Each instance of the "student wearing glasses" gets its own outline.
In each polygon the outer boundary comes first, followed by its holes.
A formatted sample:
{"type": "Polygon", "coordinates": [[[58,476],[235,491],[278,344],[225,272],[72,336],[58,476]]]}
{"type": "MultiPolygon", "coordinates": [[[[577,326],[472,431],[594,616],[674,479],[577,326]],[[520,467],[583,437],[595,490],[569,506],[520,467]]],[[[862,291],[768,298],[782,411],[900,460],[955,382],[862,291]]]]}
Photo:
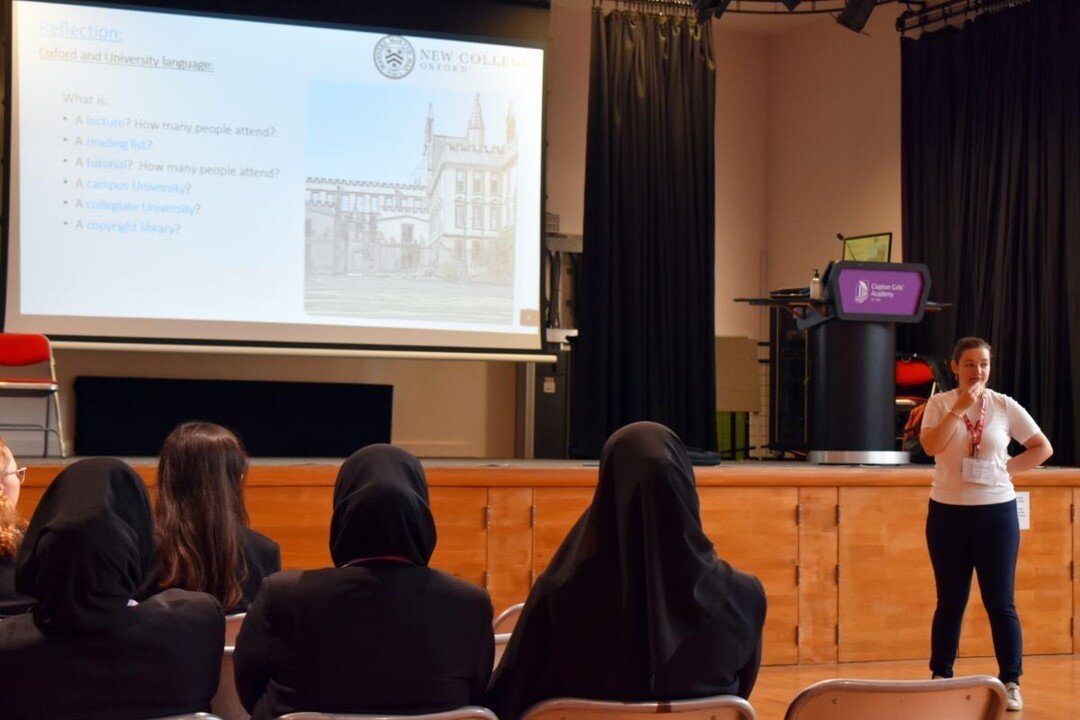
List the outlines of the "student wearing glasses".
{"type": "Polygon", "coordinates": [[[16,553],[26,530],[26,521],[19,516],[16,509],[22,484],[25,479],[26,467],[18,467],[10,449],[0,437],[0,617],[23,613],[33,605],[33,599],[18,594],[15,589],[13,564],[16,553]]]}

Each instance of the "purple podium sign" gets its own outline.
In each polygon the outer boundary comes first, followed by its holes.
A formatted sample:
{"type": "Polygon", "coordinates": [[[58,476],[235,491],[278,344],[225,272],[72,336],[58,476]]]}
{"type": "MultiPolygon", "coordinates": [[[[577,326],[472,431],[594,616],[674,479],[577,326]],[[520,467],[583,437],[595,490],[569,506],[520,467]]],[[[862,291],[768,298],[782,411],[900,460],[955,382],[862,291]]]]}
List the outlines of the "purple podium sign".
{"type": "Polygon", "coordinates": [[[828,280],[836,315],[843,320],[879,321],[884,322],[917,322],[921,320],[929,289],[929,275],[925,265],[915,264],[843,262],[833,266],[828,280]]]}

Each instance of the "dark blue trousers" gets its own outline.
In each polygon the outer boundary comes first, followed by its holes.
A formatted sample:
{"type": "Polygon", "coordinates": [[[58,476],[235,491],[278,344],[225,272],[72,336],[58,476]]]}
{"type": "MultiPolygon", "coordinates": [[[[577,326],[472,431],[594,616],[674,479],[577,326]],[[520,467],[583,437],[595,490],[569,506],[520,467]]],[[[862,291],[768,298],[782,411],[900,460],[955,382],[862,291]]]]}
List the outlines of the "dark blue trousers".
{"type": "Polygon", "coordinates": [[[1015,500],[1000,504],[967,506],[945,504],[930,500],[926,529],[926,536],[937,589],[937,605],[932,624],[930,669],[933,674],[948,678],[953,676],[953,665],[958,651],[962,621],[970,592],[973,571],[977,573],[982,599],[990,621],[994,649],[999,668],[999,679],[1003,682],[1018,682],[1022,672],[1022,634],[1014,600],[1015,571],[1019,545],[1019,529],[1015,500]]]}

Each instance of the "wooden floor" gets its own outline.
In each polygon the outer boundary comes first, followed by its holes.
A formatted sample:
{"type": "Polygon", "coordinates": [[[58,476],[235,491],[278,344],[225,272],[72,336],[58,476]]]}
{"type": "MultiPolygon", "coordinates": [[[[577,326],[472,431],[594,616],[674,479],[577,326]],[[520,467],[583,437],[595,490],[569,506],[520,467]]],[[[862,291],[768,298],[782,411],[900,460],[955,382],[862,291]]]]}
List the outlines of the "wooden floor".
{"type": "MultiPolygon", "coordinates": [[[[763,667],[750,699],[759,720],[783,720],[787,706],[799,691],[814,682],[836,677],[867,679],[929,679],[927,660],[812,665],[798,665],[763,667]]],[[[1006,713],[1007,720],[1066,720],[1080,717],[1080,655],[1046,655],[1024,657],[1024,674],[1021,685],[1025,708],[1022,712],[1006,713]]],[[[957,675],[987,674],[996,675],[997,670],[994,658],[961,658],[955,669],[957,675]]]]}

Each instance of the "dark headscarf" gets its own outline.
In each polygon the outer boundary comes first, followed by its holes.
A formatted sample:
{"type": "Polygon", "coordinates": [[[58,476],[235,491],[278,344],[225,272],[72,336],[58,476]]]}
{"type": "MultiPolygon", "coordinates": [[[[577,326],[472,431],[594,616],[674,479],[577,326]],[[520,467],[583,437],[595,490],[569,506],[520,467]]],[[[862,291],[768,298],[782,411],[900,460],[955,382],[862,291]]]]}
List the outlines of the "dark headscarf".
{"type": "Polygon", "coordinates": [[[374,444],[357,451],[344,462],[339,471],[334,490],[334,506],[330,532],[330,545],[333,562],[339,567],[355,559],[390,556],[403,557],[418,565],[427,565],[436,544],[436,531],[429,505],[428,492],[423,469],[418,460],[408,452],[390,445],[374,444]]]}
{"type": "MultiPolygon", "coordinates": [[[[573,527],[530,594],[485,702],[503,719],[514,720],[532,703],[554,696],[579,696],[619,700],[670,699],[681,690],[681,679],[672,677],[687,658],[670,663],[683,646],[719,615],[732,612],[733,569],[718,558],[702,528],[692,467],[685,447],[673,432],[657,423],[641,422],[624,427],[611,436],[602,450],[598,484],[591,505],[573,527]]],[[[730,647],[739,664],[746,662],[760,638],[748,632],[744,647],[730,647]]],[[[734,670],[726,682],[734,683],[734,670]]]]}
{"type": "Polygon", "coordinates": [[[42,632],[87,632],[106,628],[118,622],[153,563],[153,523],[148,493],[141,479],[126,463],[110,458],[94,458],[79,461],[61,471],[46,491],[34,513],[16,559],[16,584],[19,592],[37,599],[33,620],[42,632]]]}

